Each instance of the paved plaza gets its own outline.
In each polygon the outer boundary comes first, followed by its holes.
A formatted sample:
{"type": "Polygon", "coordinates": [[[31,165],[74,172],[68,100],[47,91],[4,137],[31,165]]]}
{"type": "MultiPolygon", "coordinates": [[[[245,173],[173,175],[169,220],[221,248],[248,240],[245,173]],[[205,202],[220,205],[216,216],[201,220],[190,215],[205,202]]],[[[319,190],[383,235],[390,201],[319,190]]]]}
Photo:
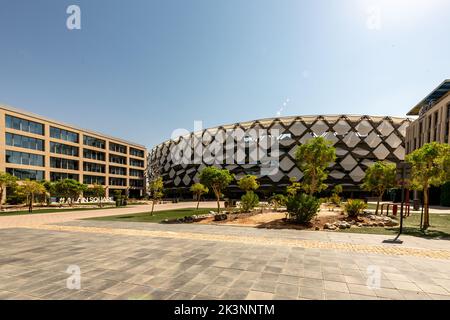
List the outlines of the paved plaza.
{"type": "MultiPolygon", "coordinates": [[[[450,241],[430,240],[405,236],[401,246],[382,243],[388,236],[290,230],[272,230],[242,227],[188,224],[178,225],[107,221],[78,220],[82,218],[124,213],[148,211],[148,206],[137,206],[133,208],[113,209],[41,215],[0,217],[0,299],[450,299],[450,241]],[[65,272],[75,267],[80,269],[80,289],[69,289],[73,275],[65,272]]],[[[157,210],[186,206],[186,204],[158,206],[157,210]]]]}

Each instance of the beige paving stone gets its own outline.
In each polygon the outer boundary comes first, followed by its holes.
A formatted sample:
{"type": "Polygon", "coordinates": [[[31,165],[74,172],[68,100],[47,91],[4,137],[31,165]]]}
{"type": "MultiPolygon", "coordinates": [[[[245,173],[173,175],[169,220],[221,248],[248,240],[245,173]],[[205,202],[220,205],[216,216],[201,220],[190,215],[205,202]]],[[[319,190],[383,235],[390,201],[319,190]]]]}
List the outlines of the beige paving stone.
{"type": "Polygon", "coordinates": [[[347,284],[348,283],[342,282],[329,281],[325,280],[324,283],[324,289],[328,291],[333,291],[345,293],[349,293],[349,290],[347,284]]]}
{"type": "Polygon", "coordinates": [[[246,299],[247,300],[272,300],[274,295],[273,294],[273,293],[264,292],[256,291],[250,291],[247,296],[246,299]]]}

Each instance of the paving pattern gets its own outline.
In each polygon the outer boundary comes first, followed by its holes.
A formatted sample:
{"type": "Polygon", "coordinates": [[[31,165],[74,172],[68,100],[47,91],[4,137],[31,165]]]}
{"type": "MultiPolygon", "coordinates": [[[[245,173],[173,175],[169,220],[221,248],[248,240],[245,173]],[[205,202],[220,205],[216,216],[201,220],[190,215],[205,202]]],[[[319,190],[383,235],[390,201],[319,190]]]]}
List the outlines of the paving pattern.
{"type": "MultiPolygon", "coordinates": [[[[404,244],[399,246],[381,243],[387,236],[289,230],[272,230],[242,227],[202,225],[171,225],[108,221],[75,220],[67,218],[49,223],[36,223],[0,229],[0,299],[255,299],[259,300],[270,299],[450,299],[450,242],[442,240],[429,240],[403,236],[404,244]],[[66,271],[75,267],[80,269],[80,289],[68,289],[72,284],[73,274],[66,271]]],[[[90,214],[102,214],[91,210],[90,214]]]]}

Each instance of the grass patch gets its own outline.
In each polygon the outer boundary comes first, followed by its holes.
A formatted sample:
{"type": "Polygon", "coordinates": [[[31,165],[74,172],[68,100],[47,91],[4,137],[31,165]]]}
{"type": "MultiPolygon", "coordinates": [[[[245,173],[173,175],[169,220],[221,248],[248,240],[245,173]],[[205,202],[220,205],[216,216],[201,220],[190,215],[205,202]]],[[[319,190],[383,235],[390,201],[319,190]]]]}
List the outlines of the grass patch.
{"type": "Polygon", "coordinates": [[[26,215],[35,214],[56,213],[66,212],[81,211],[99,210],[104,209],[109,209],[116,208],[115,206],[113,207],[108,207],[104,206],[103,208],[98,207],[96,208],[81,208],[77,207],[71,208],[63,208],[65,209],[59,208],[37,209],[33,209],[33,213],[29,213],[28,210],[24,210],[7,212],[2,212],[0,213],[0,217],[5,216],[26,215]]]}
{"type": "Polygon", "coordinates": [[[155,211],[153,215],[148,212],[132,214],[120,215],[101,217],[89,218],[85,220],[114,221],[140,222],[159,223],[166,219],[171,219],[182,218],[186,216],[199,215],[208,213],[215,209],[207,208],[199,208],[198,210],[194,208],[185,208],[181,209],[159,211],[155,211]]]}
{"type": "MultiPolygon", "coordinates": [[[[419,227],[420,223],[420,213],[411,213],[411,216],[403,220],[403,230],[402,234],[426,238],[445,239],[450,239],[450,214],[430,214],[430,223],[431,225],[425,233],[421,231],[419,227]]],[[[339,232],[373,234],[396,235],[399,231],[399,226],[395,227],[364,227],[339,230],[339,232]]],[[[398,220],[398,216],[393,218],[398,220]]]]}
{"type": "MultiPolygon", "coordinates": [[[[367,209],[376,210],[377,205],[375,204],[377,203],[369,203],[366,205],[368,205],[367,209]]],[[[420,210],[414,210],[412,204],[410,208],[411,212],[420,212],[420,210]]],[[[382,204],[380,203],[379,209],[379,213],[381,212],[381,208],[382,204]]],[[[392,210],[392,206],[390,206],[389,211],[391,213],[393,209],[392,210]]],[[[386,205],[384,208],[384,214],[386,211],[386,205]]],[[[398,211],[400,211],[400,206],[398,206],[398,211]]],[[[420,220],[420,217],[419,218],[420,220]]]]}

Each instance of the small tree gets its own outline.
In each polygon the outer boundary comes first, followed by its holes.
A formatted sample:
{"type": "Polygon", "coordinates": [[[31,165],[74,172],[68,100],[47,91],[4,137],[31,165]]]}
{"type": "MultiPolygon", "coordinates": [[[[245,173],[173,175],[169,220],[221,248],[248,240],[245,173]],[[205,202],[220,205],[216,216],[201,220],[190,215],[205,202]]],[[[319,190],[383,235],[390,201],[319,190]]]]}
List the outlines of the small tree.
{"type": "Polygon", "coordinates": [[[190,190],[194,195],[197,201],[197,205],[196,208],[198,211],[200,199],[202,195],[208,193],[209,191],[209,189],[207,187],[200,183],[196,183],[191,186],[190,190]]]}
{"type": "Polygon", "coordinates": [[[257,177],[253,175],[247,175],[240,179],[237,183],[240,189],[246,192],[241,198],[242,211],[247,212],[251,211],[254,208],[259,205],[259,199],[258,195],[253,192],[258,189],[260,185],[257,180],[257,177]]]}
{"type": "Polygon", "coordinates": [[[293,177],[290,179],[291,184],[286,187],[286,193],[290,196],[295,196],[302,188],[302,186],[300,182],[296,181],[297,178],[293,177]]]}
{"type": "Polygon", "coordinates": [[[319,192],[327,188],[327,186],[324,182],[328,176],[326,169],[336,160],[336,151],[332,144],[332,142],[322,137],[317,137],[310,140],[306,143],[299,146],[296,151],[295,156],[298,166],[304,175],[303,180],[303,188],[309,195],[313,195],[317,192],[319,192]]]}
{"type": "Polygon", "coordinates": [[[149,190],[150,194],[150,198],[152,202],[151,216],[152,214],[153,216],[155,202],[159,202],[162,198],[163,197],[164,185],[162,177],[159,177],[150,182],[148,190],[149,190]]]}
{"type": "Polygon", "coordinates": [[[207,187],[213,191],[217,199],[217,203],[218,213],[220,213],[220,199],[222,195],[222,191],[228,187],[228,186],[234,178],[232,174],[228,170],[224,169],[219,169],[215,167],[207,167],[201,171],[200,176],[200,182],[207,187]]]}
{"type": "Polygon", "coordinates": [[[106,192],[105,188],[101,185],[97,184],[94,184],[89,190],[91,193],[93,197],[95,197],[99,198],[99,207],[102,207],[102,198],[106,196],[106,192]]]}
{"type": "Polygon", "coordinates": [[[392,163],[378,161],[373,164],[366,170],[365,175],[363,182],[361,186],[366,191],[374,192],[377,197],[377,203],[376,210],[375,214],[378,214],[379,206],[382,197],[387,189],[392,188],[396,185],[395,179],[396,175],[396,165],[392,163]]]}
{"type": "Polygon", "coordinates": [[[253,175],[246,175],[246,176],[240,179],[237,184],[240,189],[247,192],[249,191],[253,191],[257,190],[260,186],[259,182],[257,181],[257,177],[253,175]]]}
{"type": "Polygon", "coordinates": [[[23,181],[22,181],[19,187],[19,192],[20,192],[26,196],[28,204],[28,208],[29,213],[32,213],[33,209],[33,204],[35,196],[38,196],[46,193],[46,190],[44,186],[40,183],[36,181],[27,180],[23,181]]]}
{"type": "Polygon", "coordinates": [[[335,185],[332,190],[332,194],[335,194],[339,196],[343,191],[343,186],[340,184],[336,185],[335,185]]]}
{"type": "Polygon", "coordinates": [[[50,181],[44,180],[39,182],[44,186],[44,187],[46,191],[44,195],[47,206],[49,206],[51,202],[51,196],[54,192],[54,183],[50,181]]]}
{"type": "Polygon", "coordinates": [[[429,189],[432,185],[437,187],[443,184],[450,177],[449,174],[450,169],[447,164],[450,164],[450,146],[446,144],[441,144],[436,142],[432,142],[424,145],[410,154],[406,156],[406,161],[411,164],[411,184],[416,188],[423,191],[424,197],[424,212],[423,229],[426,230],[430,226],[429,213],[429,189]]]}
{"type": "Polygon", "coordinates": [[[3,198],[5,190],[10,187],[14,189],[17,185],[17,178],[8,173],[2,172],[0,172],[0,211],[3,203],[3,198]]]}
{"type": "Polygon", "coordinates": [[[81,184],[79,181],[71,179],[63,179],[65,180],[60,180],[54,183],[53,190],[56,196],[64,198],[69,201],[69,205],[72,206],[73,204],[73,199],[74,199],[78,198],[81,194],[87,190],[87,185],[81,184]]]}
{"type": "Polygon", "coordinates": [[[286,203],[286,197],[282,194],[273,194],[269,199],[269,204],[272,205],[273,209],[278,212],[278,208],[285,205],[286,203]]]}

